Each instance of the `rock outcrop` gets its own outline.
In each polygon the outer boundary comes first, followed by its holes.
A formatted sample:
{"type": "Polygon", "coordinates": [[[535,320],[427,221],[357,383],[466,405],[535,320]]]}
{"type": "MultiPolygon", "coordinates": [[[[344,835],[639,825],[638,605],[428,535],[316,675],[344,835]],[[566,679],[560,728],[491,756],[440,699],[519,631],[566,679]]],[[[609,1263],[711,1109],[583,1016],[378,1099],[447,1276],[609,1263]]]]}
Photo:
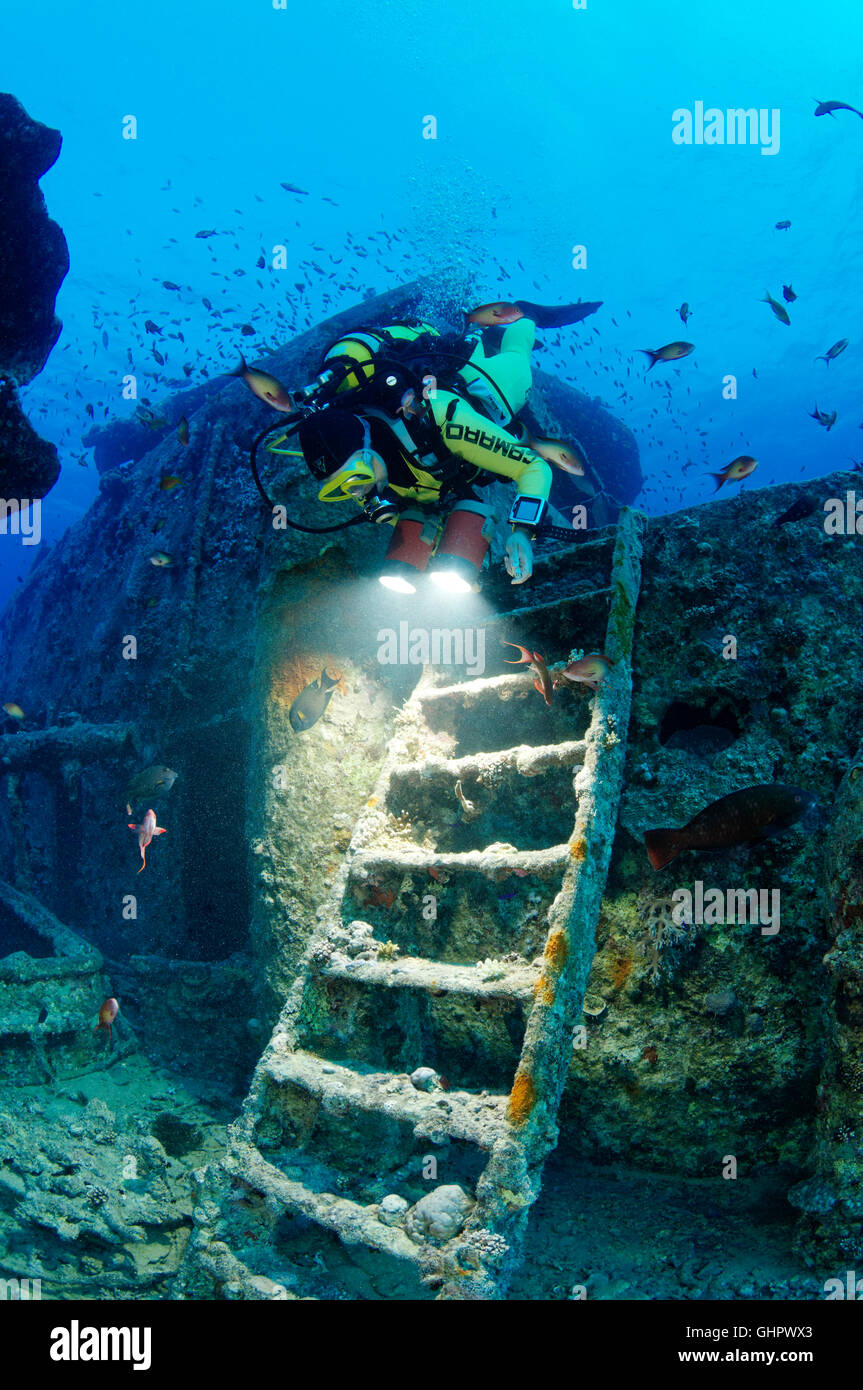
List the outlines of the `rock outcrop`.
{"type": "Polygon", "coordinates": [[[0,93],[0,267],[0,497],[6,500],[43,498],[56,481],[60,467],[55,447],[38,436],[25,416],[18,398],[18,389],[41,372],[62,328],[54,312],[55,296],[70,266],[67,245],[60,227],[49,218],[38,181],[60,155],[61,133],[31,119],[14,96],[0,93]]]}

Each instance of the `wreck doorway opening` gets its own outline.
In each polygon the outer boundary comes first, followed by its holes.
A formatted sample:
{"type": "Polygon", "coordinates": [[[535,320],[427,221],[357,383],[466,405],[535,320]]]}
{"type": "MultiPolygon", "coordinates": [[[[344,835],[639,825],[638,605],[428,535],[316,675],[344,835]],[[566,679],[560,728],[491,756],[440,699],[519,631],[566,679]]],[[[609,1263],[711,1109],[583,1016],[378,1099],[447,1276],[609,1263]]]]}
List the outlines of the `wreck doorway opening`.
{"type": "Polygon", "coordinates": [[[182,894],[186,927],[187,954],[192,958],[207,961],[223,960],[248,946],[251,900],[245,827],[250,728],[236,713],[224,721],[188,730],[183,740],[182,763],[189,771],[182,784],[182,894]]]}

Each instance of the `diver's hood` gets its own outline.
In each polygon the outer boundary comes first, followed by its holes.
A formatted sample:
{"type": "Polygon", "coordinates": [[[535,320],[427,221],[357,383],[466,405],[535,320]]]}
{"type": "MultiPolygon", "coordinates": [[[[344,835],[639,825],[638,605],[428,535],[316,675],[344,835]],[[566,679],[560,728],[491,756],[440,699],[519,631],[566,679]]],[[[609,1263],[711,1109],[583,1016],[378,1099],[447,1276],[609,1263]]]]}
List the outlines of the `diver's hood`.
{"type": "Polygon", "coordinates": [[[324,479],[337,468],[353,453],[366,447],[367,431],[361,418],[351,412],[335,407],[329,407],[324,411],[316,412],[302,421],[298,428],[298,441],[307,465],[314,476],[319,479],[324,479]]]}

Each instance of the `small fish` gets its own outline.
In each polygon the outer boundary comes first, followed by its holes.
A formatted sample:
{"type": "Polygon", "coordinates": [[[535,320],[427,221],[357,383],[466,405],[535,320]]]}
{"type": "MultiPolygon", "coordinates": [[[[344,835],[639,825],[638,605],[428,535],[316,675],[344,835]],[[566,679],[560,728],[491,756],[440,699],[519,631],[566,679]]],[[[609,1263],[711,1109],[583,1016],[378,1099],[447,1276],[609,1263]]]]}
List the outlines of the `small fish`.
{"type": "Polygon", "coordinates": [[[157,550],[150,554],[149,561],[154,567],[168,567],[172,566],[174,562],[172,556],[168,553],[161,550],[157,550]]]}
{"type": "Polygon", "coordinates": [[[716,490],[717,492],[726,481],[739,481],[750,475],[757,466],[757,460],[751,456],[743,455],[737,457],[720,472],[709,474],[717,480],[716,490]]]}
{"type": "Polygon", "coordinates": [[[217,234],[217,232],[214,228],[210,230],[201,230],[195,233],[195,237],[199,239],[205,239],[213,236],[217,234]]]}
{"type": "Polygon", "coordinates": [[[829,367],[830,361],[834,359],[847,348],[849,341],[846,337],[839,340],[828,349],[826,354],[818,356],[813,360],[824,360],[829,367]]]}
{"type": "Polygon", "coordinates": [[[535,674],[534,687],[543,697],[547,706],[551,706],[553,688],[550,676],[545,663],[545,658],[539,652],[532,652],[522,645],[503,640],[503,645],[511,645],[520,651],[521,655],[516,661],[509,661],[505,664],[519,664],[526,663],[530,665],[535,674]]]}
{"type": "Polygon", "coordinates": [[[790,220],[786,219],[778,222],[774,225],[776,230],[786,230],[790,228],[791,224],[790,220]]]}
{"type": "Polygon", "coordinates": [[[828,432],[835,425],[837,418],[837,413],[835,410],[831,413],[826,412],[819,410],[816,401],[814,411],[809,413],[811,418],[815,419],[818,423],[826,428],[828,432]]]}
{"type": "Polygon", "coordinates": [[[674,341],[655,350],[643,349],[638,350],[651,357],[650,367],[646,370],[650,371],[656,363],[660,361],[664,362],[677,360],[689,355],[695,350],[695,345],[684,341],[674,341]]]}
{"type": "Polygon", "coordinates": [[[688,471],[697,466],[696,461],[688,458],[681,468],[681,473],[685,475],[688,471]]]}
{"type": "Polygon", "coordinates": [[[280,185],[285,191],[304,196],[308,196],[308,191],[300,188],[288,182],[281,182],[280,185]]]}
{"type": "Polygon", "coordinates": [[[793,291],[793,287],[790,285],[783,285],[782,289],[783,297],[787,303],[791,303],[797,300],[797,294],[793,291]]]}
{"type": "Polygon", "coordinates": [[[152,354],[154,358],[159,365],[165,365],[165,359],[163,355],[158,351],[154,345],[152,349],[152,354]]]}
{"type": "Polygon", "coordinates": [[[468,322],[477,324],[481,326],[506,325],[515,322],[524,317],[523,311],[516,304],[499,301],[480,306],[468,314],[468,322]]]}
{"type": "Polygon", "coordinates": [[[164,331],[152,321],[148,319],[145,322],[144,328],[146,333],[162,336],[164,331]]]}
{"type": "Polygon", "coordinates": [[[579,683],[587,685],[591,690],[596,691],[609,674],[613,664],[611,660],[602,653],[589,653],[577,661],[570,664],[555,676],[555,688],[562,684],[571,683],[579,683]]]}
{"type": "Polygon", "coordinates": [[[547,438],[535,439],[529,435],[528,443],[531,449],[556,467],[574,476],[585,476],[585,465],[588,461],[586,452],[578,440],[573,439],[570,445],[561,439],[547,438]]]}
{"type": "Polygon", "coordinates": [[[188,445],[190,435],[188,419],[183,415],[178,422],[177,433],[177,437],[180,444],[184,447],[188,445]]]}
{"type": "Polygon", "coordinates": [[[113,1043],[112,1024],[119,1011],[119,1007],[117,999],[112,997],[105,1000],[99,1009],[98,1022],[93,1031],[106,1030],[109,1036],[109,1043],[113,1043]]]}
{"type": "Polygon", "coordinates": [[[791,320],[785,307],[773,298],[768,291],[765,291],[765,297],[760,301],[769,304],[775,316],[786,326],[790,325],[791,320]]]}
{"type": "Polygon", "coordinates": [[[170,491],[177,487],[182,485],[182,479],[179,475],[165,474],[160,478],[159,489],[163,491],[170,491]]]}
{"type": "Polygon", "coordinates": [[[253,336],[256,332],[255,328],[250,324],[246,323],[246,324],[241,325],[241,333],[245,336],[253,336]]]}
{"type": "Polygon", "coordinates": [[[819,101],[815,98],[816,102],[816,109],[813,114],[817,117],[829,114],[835,118],[835,112],[838,110],[846,110],[863,118],[863,113],[852,106],[842,102],[836,101],[819,101]]]}
{"type": "Polygon", "coordinates": [[[102,336],[102,344],[104,349],[107,349],[109,344],[109,339],[107,331],[103,331],[102,336]]]}
{"type": "Polygon", "coordinates": [[[773,522],[774,526],[780,526],[798,521],[812,514],[818,507],[817,499],[807,496],[803,496],[796,501],[773,522]]]}
{"type": "Polygon", "coordinates": [[[687,849],[703,850],[729,848],[754,843],[782,832],[799,820],[816,800],[814,794],[793,786],[778,783],[757,785],[729,794],[708,805],[680,829],[663,828],[646,831],[644,841],[652,867],[658,871],[687,849]]]}
{"type": "Polygon", "coordinates": [[[240,365],[231,375],[241,378],[258,398],[282,412],[290,412],[294,408],[291,396],[279,382],[270,374],[258,369],[250,368],[240,353],[240,365]]]}
{"type": "Polygon", "coordinates": [[[2,707],[4,711],[9,717],[18,721],[24,720],[26,716],[22,708],[16,702],[6,702],[2,707]]]}
{"type": "Polygon", "coordinates": [[[397,412],[405,417],[420,417],[424,412],[423,405],[417,401],[416,394],[413,389],[408,389],[403,393],[397,412]]]}
{"type": "Polygon", "coordinates": [[[318,680],[307,685],[294,700],[289,711],[289,721],[293,729],[297,732],[305,731],[318,721],[325,711],[332,696],[333,690],[338,684],[340,678],[332,679],[323,668],[318,680]]]}
{"type": "Polygon", "coordinates": [[[680,317],[685,326],[688,321],[689,317],[691,317],[691,311],[688,302],[683,302],[678,311],[680,317]]]}
{"type": "MultiPolygon", "coordinates": [[[[162,765],[153,765],[137,773],[130,779],[126,789],[127,802],[133,804],[166,795],[171,789],[178,775],[176,771],[162,765]]],[[[132,814],[131,810],[127,813],[132,814]]]]}
{"type": "Polygon", "coordinates": [[[464,793],[460,778],[455,785],[455,794],[464,812],[469,815],[473,814],[477,809],[475,803],[467,798],[464,793]]]}
{"type": "Polygon", "coordinates": [[[150,844],[154,837],[166,833],[166,829],[157,827],[155,811],[148,809],[141,824],[129,823],[128,828],[137,834],[142,862],[142,866],[138,873],[142,872],[146,866],[146,847],[150,844]]]}
{"type": "Polygon", "coordinates": [[[180,291],[181,287],[177,284],[170,281],[164,280],[162,283],[164,288],[173,291],[180,291]]]}

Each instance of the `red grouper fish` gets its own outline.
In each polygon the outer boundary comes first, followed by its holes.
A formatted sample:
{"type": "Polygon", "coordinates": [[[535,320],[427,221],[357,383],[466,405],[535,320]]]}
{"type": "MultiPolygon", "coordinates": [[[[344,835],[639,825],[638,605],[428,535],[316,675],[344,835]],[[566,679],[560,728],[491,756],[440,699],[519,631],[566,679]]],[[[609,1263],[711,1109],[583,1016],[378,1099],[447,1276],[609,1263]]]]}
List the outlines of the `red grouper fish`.
{"type": "Polygon", "coordinates": [[[730,794],[708,805],[680,829],[664,828],[649,830],[644,834],[645,847],[654,870],[659,870],[687,849],[706,850],[731,848],[765,839],[783,832],[800,819],[816,800],[814,794],[794,786],[776,783],[756,785],[730,794]]]}
{"type": "Polygon", "coordinates": [[[154,837],[166,833],[166,829],[157,827],[155,811],[148,809],[141,824],[128,823],[129,828],[137,833],[141,856],[143,862],[138,874],[146,867],[146,848],[151,842],[154,837]]]}
{"type": "Polygon", "coordinates": [[[520,644],[508,642],[502,639],[504,645],[511,645],[520,651],[521,655],[517,661],[508,662],[505,664],[516,664],[529,663],[535,674],[534,685],[537,691],[542,694],[546,704],[551,707],[552,699],[552,682],[543,657],[540,653],[531,651],[520,644]]]}
{"type": "Polygon", "coordinates": [[[119,1011],[119,1007],[117,999],[112,997],[105,1000],[101,1006],[99,1012],[99,1020],[93,1031],[98,1031],[105,1028],[109,1035],[109,1042],[113,1040],[112,1030],[111,1026],[119,1011]]]}

